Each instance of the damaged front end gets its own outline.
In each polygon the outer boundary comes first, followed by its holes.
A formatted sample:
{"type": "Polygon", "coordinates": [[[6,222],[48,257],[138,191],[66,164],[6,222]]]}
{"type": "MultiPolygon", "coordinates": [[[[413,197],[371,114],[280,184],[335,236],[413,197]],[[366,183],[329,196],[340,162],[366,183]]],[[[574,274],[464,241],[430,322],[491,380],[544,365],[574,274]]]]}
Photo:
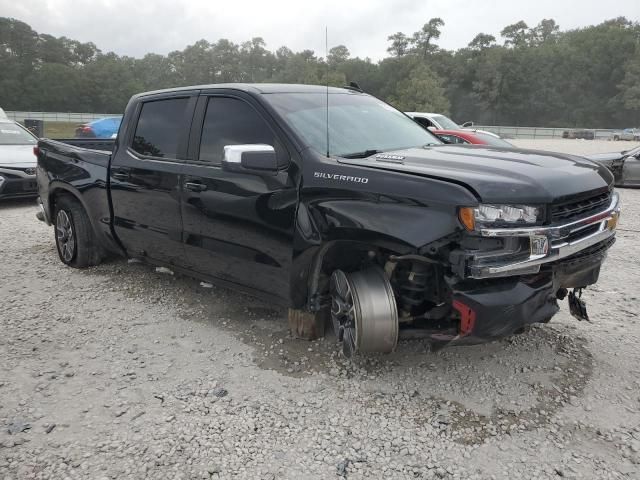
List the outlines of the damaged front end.
{"type": "Polygon", "coordinates": [[[528,227],[508,226],[497,228],[479,227],[466,233],[457,248],[450,253],[453,276],[449,280],[453,306],[460,325],[456,336],[441,336],[438,340],[457,343],[478,343],[506,336],[530,324],[548,322],[559,309],[557,301],[568,297],[571,314],[580,320],[588,320],[586,306],[581,297],[582,289],[597,282],[601,266],[608,250],[615,241],[615,231],[620,211],[619,196],[614,191],[592,197],[552,207],[548,213],[548,220],[545,224],[528,227]]]}
{"type": "Polygon", "coordinates": [[[588,320],[586,306],[581,297],[582,289],[597,282],[607,251],[615,241],[615,230],[620,210],[619,196],[614,192],[606,192],[538,210],[534,225],[524,227],[517,221],[512,225],[479,225],[463,232],[459,230],[412,251],[402,253],[364,244],[360,250],[341,250],[343,257],[334,257],[323,263],[330,274],[328,296],[320,298],[318,311],[329,302],[333,328],[346,356],[361,352],[389,352],[395,350],[398,339],[427,339],[437,346],[485,343],[514,334],[531,324],[548,322],[559,310],[558,301],[568,298],[571,314],[581,320],[588,320]]]}

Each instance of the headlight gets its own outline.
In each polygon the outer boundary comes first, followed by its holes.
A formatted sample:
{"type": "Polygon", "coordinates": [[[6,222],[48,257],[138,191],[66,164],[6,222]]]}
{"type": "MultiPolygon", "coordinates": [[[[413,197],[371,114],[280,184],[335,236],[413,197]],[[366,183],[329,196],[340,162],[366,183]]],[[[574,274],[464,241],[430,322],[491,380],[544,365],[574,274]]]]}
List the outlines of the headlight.
{"type": "Polygon", "coordinates": [[[459,219],[468,231],[476,230],[476,226],[502,226],[533,225],[543,220],[543,208],[534,206],[524,205],[502,205],[482,204],[475,207],[463,207],[459,209],[459,219]]]}
{"type": "Polygon", "coordinates": [[[5,182],[5,177],[1,175],[0,176],[0,188],[2,187],[5,182]]]}

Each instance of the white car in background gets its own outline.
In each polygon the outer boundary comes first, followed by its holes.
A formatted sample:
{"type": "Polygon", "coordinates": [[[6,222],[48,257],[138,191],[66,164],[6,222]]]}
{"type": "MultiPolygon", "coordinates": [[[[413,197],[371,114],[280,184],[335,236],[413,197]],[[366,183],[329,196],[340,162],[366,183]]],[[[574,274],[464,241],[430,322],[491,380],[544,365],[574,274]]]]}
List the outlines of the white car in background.
{"type": "Polygon", "coordinates": [[[33,153],[39,139],[18,123],[8,119],[0,108],[0,200],[10,198],[24,198],[37,196],[36,170],[36,157],[33,153]]]}
{"type": "Polygon", "coordinates": [[[403,112],[423,127],[432,130],[472,130],[476,132],[489,135],[497,138],[501,138],[499,136],[491,132],[483,130],[478,130],[473,128],[473,122],[467,122],[462,125],[458,125],[452,120],[444,115],[436,113],[416,112],[403,112]]]}

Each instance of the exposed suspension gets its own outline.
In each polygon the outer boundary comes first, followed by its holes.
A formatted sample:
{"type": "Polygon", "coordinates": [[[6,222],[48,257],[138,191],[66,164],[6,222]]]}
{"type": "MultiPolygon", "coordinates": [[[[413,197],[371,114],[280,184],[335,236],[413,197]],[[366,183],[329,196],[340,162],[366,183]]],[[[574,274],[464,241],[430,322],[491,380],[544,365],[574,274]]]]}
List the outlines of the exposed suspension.
{"type": "Polygon", "coordinates": [[[406,315],[415,316],[424,313],[426,298],[426,293],[433,276],[433,266],[419,262],[402,262],[397,265],[394,274],[394,284],[398,302],[401,311],[406,315]]]}

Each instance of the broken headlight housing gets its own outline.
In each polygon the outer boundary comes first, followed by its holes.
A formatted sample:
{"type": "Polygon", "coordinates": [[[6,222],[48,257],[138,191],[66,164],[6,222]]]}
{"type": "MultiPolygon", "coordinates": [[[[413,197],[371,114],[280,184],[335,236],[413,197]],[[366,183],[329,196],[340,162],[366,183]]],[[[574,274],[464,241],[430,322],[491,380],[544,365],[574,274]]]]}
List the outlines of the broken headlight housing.
{"type": "Polygon", "coordinates": [[[477,229],[477,227],[503,227],[528,226],[540,224],[544,218],[544,208],[540,206],[522,205],[486,204],[481,204],[476,207],[463,207],[459,209],[459,218],[461,222],[467,230],[472,231],[477,229]]]}

